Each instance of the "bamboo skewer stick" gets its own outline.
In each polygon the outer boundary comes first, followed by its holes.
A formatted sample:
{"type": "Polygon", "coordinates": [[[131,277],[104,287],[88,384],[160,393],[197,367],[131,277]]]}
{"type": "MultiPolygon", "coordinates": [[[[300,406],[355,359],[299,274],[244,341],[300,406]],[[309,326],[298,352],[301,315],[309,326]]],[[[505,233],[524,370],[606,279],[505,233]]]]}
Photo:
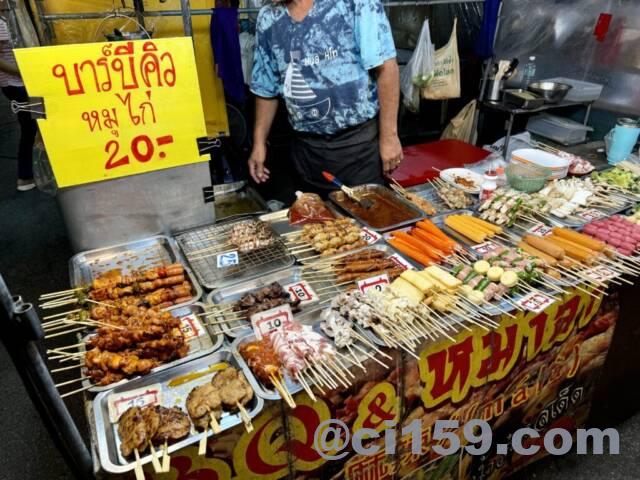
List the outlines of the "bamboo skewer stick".
{"type": "Polygon", "coordinates": [[[236,402],[236,405],[240,413],[241,418],[245,426],[247,433],[251,433],[254,429],[250,416],[245,408],[240,402],[236,402]]]}
{"type": "Polygon", "coordinates": [[[86,327],[81,327],[75,329],[69,330],[62,332],[46,335],[45,334],[44,339],[48,339],[53,338],[71,333],[78,332],[84,330],[86,330],[86,327]]]}
{"type": "Polygon", "coordinates": [[[134,449],[135,459],[135,467],[134,469],[136,480],[145,480],[145,476],[141,463],[140,456],[139,452],[137,448],[134,449]]]}
{"type": "Polygon", "coordinates": [[[162,470],[163,473],[166,473],[170,471],[170,457],[168,451],[168,441],[165,439],[162,450],[163,453],[162,470]]]}
{"type": "Polygon", "coordinates": [[[163,470],[158,457],[157,452],[152,442],[149,442],[149,446],[151,453],[151,457],[152,463],[155,473],[162,473],[163,470]]]}
{"type": "Polygon", "coordinates": [[[78,363],[80,364],[73,365],[66,367],[64,367],[53,369],[49,372],[53,373],[56,373],[69,370],[80,368],[84,367],[84,363],[78,363]]]}
{"type": "Polygon", "coordinates": [[[85,379],[81,377],[79,378],[78,378],[60,383],[59,384],[55,384],[56,389],[57,388],[68,385],[80,382],[84,380],[85,379]]]}
{"type": "Polygon", "coordinates": [[[89,384],[91,385],[84,386],[76,390],[74,390],[70,392],[65,393],[61,395],[61,398],[65,398],[72,395],[85,391],[93,387],[93,385],[89,384]]]}

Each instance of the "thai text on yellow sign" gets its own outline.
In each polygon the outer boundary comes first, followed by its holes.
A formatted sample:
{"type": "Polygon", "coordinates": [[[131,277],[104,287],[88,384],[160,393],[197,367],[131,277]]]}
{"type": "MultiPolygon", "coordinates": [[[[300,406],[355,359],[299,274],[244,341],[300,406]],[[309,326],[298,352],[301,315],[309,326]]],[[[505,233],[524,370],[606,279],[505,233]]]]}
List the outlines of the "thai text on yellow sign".
{"type": "Polygon", "coordinates": [[[206,136],[205,125],[192,43],[189,37],[121,42],[81,44],[15,50],[21,74],[31,97],[43,97],[46,118],[38,121],[48,155],[59,187],[65,187],[180,166],[207,160],[199,155],[196,139],[206,136]]]}

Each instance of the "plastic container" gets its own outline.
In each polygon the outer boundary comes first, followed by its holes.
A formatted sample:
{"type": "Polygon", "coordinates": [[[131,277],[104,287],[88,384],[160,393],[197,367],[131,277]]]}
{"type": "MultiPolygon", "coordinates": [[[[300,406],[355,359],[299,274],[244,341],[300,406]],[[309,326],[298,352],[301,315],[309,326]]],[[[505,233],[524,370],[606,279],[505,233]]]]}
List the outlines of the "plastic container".
{"type": "Polygon", "coordinates": [[[570,164],[570,160],[561,157],[542,150],[530,148],[514,150],[512,154],[511,163],[515,163],[542,168],[546,168],[550,170],[552,179],[558,179],[566,177],[570,164]]]}
{"type": "Polygon", "coordinates": [[[516,163],[509,163],[506,168],[506,172],[508,183],[513,189],[527,193],[534,193],[542,189],[547,181],[551,178],[552,174],[551,169],[516,163]]]}
{"type": "Polygon", "coordinates": [[[585,142],[587,133],[593,130],[593,128],[566,118],[556,116],[547,114],[542,114],[529,118],[526,129],[530,132],[545,137],[565,145],[573,145],[585,142]]]}
{"type": "Polygon", "coordinates": [[[484,181],[481,186],[479,197],[479,201],[482,203],[492,197],[492,196],[497,189],[497,183],[498,177],[496,171],[487,171],[484,175],[484,181]]]}
{"type": "Polygon", "coordinates": [[[543,81],[555,82],[568,84],[573,87],[568,93],[565,98],[566,101],[579,102],[588,102],[598,100],[604,87],[603,85],[589,82],[562,77],[556,77],[554,78],[547,79],[543,81]]]}

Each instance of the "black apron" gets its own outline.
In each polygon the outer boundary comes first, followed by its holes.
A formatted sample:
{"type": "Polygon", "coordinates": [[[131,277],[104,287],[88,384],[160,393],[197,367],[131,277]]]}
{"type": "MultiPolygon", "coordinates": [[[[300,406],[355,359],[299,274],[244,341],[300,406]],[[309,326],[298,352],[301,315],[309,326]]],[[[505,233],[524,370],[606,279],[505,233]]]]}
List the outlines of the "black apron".
{"type": "Polygon", "coordinates": [[[380,156],[379,145],[378,119],[375,118],[359,125],[330,135],[322,135],[297,132],[292,145],[292,157],[297,171],[301,179],[300,191],[317,193],[324,197],[330,192],[338,189],[321,175],[323,171],[329,172],[349,187],[366,184],[384,184],[382,164],[380,156]]]}

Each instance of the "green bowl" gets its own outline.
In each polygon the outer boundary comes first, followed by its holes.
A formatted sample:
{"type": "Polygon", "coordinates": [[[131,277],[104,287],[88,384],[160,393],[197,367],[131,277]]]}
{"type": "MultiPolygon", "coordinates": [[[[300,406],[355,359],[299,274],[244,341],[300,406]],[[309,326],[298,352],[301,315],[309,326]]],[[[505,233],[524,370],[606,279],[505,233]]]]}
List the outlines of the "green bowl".
{"type": "Polygon", "coordinates": [[[515,163],[509,163],[505,170],[508,183],[513,189],[527,193],[534,193],[542,189],[546,183],[552,176],[552,172],[549,168],[538,167],[515,163]]]}

